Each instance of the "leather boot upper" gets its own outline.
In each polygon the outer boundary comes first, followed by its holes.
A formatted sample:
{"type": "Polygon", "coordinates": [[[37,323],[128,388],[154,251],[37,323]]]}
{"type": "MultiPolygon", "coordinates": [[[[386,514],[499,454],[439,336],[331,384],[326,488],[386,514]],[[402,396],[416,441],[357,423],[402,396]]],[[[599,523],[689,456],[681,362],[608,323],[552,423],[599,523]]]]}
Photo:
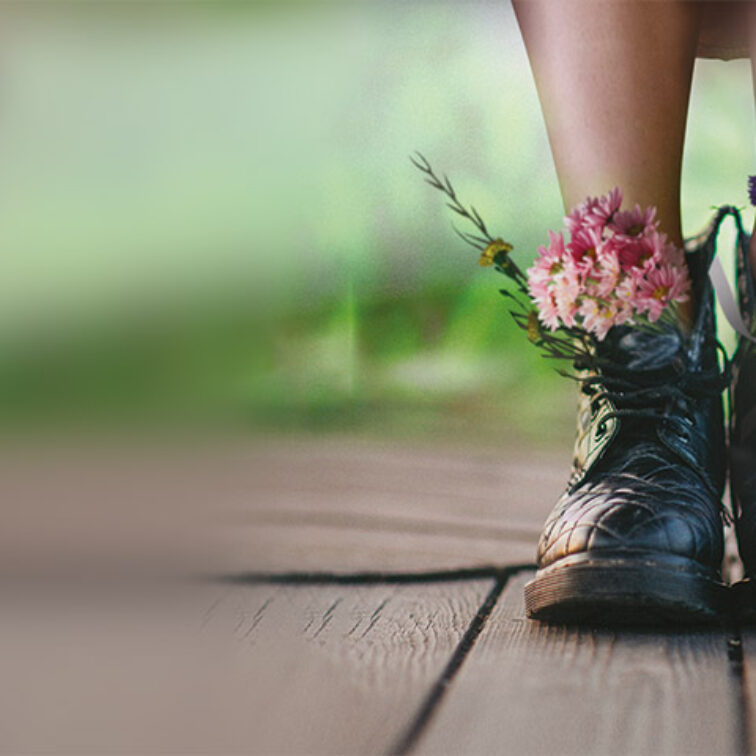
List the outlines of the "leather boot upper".
{"type": "Polygon", "coordinates": [[[693,328],[688,335],[675,325],[653,332],[630,326],[615,327],[597,349],[597,367],[580,373],[578,425],[572,474],[568,488],[549,517],[539,542],[538,565],[542,569],[566,558],[633,554],[694,560],[707,570],[719,572],[723,554],[722,495],[726,472],[724,419],[721,394],[724,380],[719,365],[712,291],[706,273],[715,252],[716,233],[724,214],[720,211],[706,236],[689,251],[687,257],[693,279],[696,310],[693,328]]]}

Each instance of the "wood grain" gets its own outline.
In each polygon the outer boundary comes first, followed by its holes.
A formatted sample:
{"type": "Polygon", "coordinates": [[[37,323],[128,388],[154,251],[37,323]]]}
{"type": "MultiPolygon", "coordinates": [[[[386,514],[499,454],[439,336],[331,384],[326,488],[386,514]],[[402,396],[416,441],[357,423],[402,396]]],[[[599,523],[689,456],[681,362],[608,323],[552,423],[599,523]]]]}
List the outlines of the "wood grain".
{"type": "Polygon", "coordinates": [[[254,686],[246,701],[247,711],[254,711],[255,730],[243,745],[245,752],[330,754],[339,753],[387,753],[411,723],[493,585],[491,580],[420,585],[335,586],[282,586],[235,588],[212,610],[207,626],[226,627],[240,648],[238,663],[254,686]]]}
{"type": "Polygon", "coordinates": [[[419,753],[608,754],[726,754],[739,752],[738,700],[739,689],[728,662],[726,633],[712,629],[681,633],[617,632],[549,626],[525,619],[522,592],[529,575],[521,575],[511,581],[419,743],[419,753]]]}
{"type": "MultiPolygon", "coordinates": [[[[739,673],[742,692],[742,711],[739,720],[744,746],[742,752],[749,754],[756,754],[756,628],[751,614],[749,619],[741,631],[739,638],[732,640],[732,652],[735,662],[736,668],[739,673]]],[[[738,598],[740,602],[746,601],[752,605],[753,599],[753,593],[744,593],[738,598]]]]}
{"type": "Polygon", "coordinates": [[[278,441],[275,445],[238,439],[193,447],[163,448],[158,444],[135,448],[125,443],[96,449],[52,449],[4,455],[0,462],[0,498],[8,503],[0,535],[0,573],[36,571],[57,575],[73,567],[82,571],[214,573],[261,571],[268,572],[422,572],[532,562],[542,524],[564,484],[569,459],[543,454],[424,449],[402,444],[315,440],[278,441]]]}
{"type": "Polygon", "coordinates": [[[214,534],[221,540],[223,563],[233,570],[291,571],[423,571],[498,566],[533,561],[541,526],[563,487],[569,462],[550,455],[528,455],[518,452],[500,456],[487,453],[425,451],[396,446],[325,444],[272,448],[256,459],[252,484],[219,501],[214,514],[214,534]]]}
{"type": "Polygon", "coordinates": [[[387,753],[416,715],[492,587],[490,579],[426,584],[331,585],[175,586],[147,595],[82,595],[81,600],[52,591],[43,595],[0,595],[3,621],[0,625],[0,753],[139,754],[170,753],[218,754],[387,753]]]}

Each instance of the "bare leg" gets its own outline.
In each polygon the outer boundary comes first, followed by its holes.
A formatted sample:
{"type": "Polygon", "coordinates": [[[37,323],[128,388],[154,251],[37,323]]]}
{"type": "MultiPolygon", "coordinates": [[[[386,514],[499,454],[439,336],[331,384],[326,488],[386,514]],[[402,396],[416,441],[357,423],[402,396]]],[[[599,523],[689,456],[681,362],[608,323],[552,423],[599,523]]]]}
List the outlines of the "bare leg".
{"type": "Polygon", "coordinates": [[[534,73],[565,206],[569,208],[587,196],[603,194],[616,185],[622,189],[627,204],[656,205],[662,229],[674,243],[681,245],[680,186],[683,145],[700,15],[698,2],[637,0],[514,0],[514,7],[534,73]]]}

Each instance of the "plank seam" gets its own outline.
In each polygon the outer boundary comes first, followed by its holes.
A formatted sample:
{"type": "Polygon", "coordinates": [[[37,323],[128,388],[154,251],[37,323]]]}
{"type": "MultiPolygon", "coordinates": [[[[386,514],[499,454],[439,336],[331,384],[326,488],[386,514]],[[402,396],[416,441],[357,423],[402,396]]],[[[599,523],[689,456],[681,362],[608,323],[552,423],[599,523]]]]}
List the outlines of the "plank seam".
{"type": "Polygon", "coordinates": [[[361,572],[347,573],[325,572],[291,572],[279,573],[245,572],[208,576],[199,576],[197,579],[214,583],[233,584],[360,584],[421,583],[469,580],[487,578],[504,583],[512,576],[523,571],[534,570],[536,566],[530,563],[520,563],[511,565],[451,570],[432,571],[415,573],[397,572],[361,572]]]}
{"type": "MultiPolygon", "coordinates": [[[[439,678],[431,689],[414,720],[389,753],[404,756],[412,751],[429,724],[451,683],[474,646],[510,578],[527,568],[518,564],[504,571],[500,570],[495,584],[476,613],[439,678]]],[[[532,566],[527,564],[528,570],[532,566]]]]}
{"type": "Polygon", "coordinates": [[[747,671],[744,658],[742,633],[738,625],[733,625],[728,634],[727,645],[727,655],[731,673],[735,682],[735,702],[737,722],[737,753],[741,756],[746,756],[752,752],[753,737],[752,732],[752,723],[750,713],[750,704],[746,677],[747,671]]]}

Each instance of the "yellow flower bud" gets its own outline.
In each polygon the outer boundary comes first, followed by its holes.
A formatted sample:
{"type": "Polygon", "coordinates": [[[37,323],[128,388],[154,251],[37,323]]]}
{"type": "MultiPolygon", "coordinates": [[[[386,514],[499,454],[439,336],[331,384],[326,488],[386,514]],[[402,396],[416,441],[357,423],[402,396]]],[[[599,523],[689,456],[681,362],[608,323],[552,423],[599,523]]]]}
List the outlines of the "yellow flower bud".
{"type": "Polygon", "coordinates": [[[493,265],[495,256],[501,252],[508,253],[512,251],[513,246],[499,238],[492,241],[483,251],[477,263],[482,266],[488,266],[493,265]]]}
{"type": "Polygon", "coordinates": [[[536,310],[530,310],[528,314],[527,329],[528,340],[534,343],[540,340],[541,336],[541,326],[538,318],[538,314],[536,310]]]}

